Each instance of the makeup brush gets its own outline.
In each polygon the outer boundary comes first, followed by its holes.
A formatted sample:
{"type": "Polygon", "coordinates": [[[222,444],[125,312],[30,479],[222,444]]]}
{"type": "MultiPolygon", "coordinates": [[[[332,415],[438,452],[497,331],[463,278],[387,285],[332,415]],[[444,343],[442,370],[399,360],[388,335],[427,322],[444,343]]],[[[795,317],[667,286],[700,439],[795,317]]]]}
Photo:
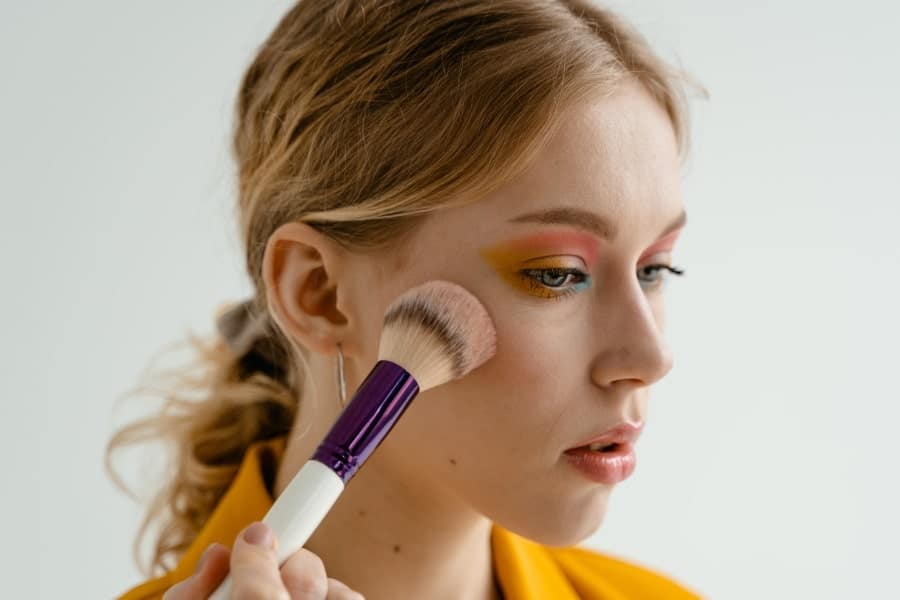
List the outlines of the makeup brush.
{"type": "MultiPolygon", "coordinates": [[[[466,289],[451,282],[434,280],[410,289],[395,300],[387,309],[379,342],[378,360],[314,453],[277,498],[263,519],[278,538],[277,558],[279,566],[303,546],[327,514],[350,480],[380,444],[418,393],[462,377],[491,358],[496,350],[496,332],[492,321],[483,305],[466,289]]],[[[209,599],[224,600],[230,596],[231,583],[229,574],[209,599]]]]}

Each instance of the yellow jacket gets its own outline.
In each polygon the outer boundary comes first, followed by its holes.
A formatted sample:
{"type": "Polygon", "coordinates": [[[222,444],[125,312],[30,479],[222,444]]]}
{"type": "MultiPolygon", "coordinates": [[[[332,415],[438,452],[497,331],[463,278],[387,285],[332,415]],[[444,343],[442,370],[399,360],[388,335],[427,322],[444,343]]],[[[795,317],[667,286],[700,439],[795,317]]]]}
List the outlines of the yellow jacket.
{"type": "MultiPolygon", "coordinates": [[[[542,546],[495,525],[492,529],[492,548],[495,573],[507,600],[626,600],[637,599],[698,600],[700,596],[668,578],[642,567],[580,547],[559,548],[542,546]]],[[[285,437],[255,442],[246,453],[235,479],[196,538],[182,556],[175,568],[162,576],[143,583],[124,593],[118,600],[142,600],[159,599],[169,587],[191,575],[203,551],[214,541],[231,547],[239,532],[251,522],[262,519],[274,502],[264,476],[265,470],[273,474],[285,448],[285,437]]]]}

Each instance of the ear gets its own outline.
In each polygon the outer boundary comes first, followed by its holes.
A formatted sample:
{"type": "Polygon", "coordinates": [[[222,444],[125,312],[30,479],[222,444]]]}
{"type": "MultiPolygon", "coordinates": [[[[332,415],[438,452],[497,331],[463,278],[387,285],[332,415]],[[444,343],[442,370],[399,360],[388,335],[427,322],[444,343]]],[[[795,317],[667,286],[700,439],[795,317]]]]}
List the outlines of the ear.
{"type": "Polygon", "coordinates": [[[335,352],[337,343],[347,335],[350,320],[341,310],[342,289],[339,284],[348,256],[347,251],[331,239],[303,222],[290,222],[279,227],[268,239],[263,259],[262,271],[270,310],[287,335],[300,344],[323,355],[330,355],[335,352]]]}

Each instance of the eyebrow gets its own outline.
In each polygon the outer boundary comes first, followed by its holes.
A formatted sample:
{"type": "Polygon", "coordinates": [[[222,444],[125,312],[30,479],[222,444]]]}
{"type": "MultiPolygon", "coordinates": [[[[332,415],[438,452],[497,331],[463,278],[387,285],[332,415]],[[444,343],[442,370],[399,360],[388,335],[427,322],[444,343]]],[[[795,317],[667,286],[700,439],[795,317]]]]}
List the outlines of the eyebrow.
{"type": "MultiPolygon", "coordinates": [[[[588,231],[611,242],[618,236],[618,230],[610,220],[596,213],[572,207],[561,207],[524,214],[513,218],[508,222],[517,223],[564,224],[574,226],[588,231]]],[[[657,239],[684,226],[687,219],[686,210],[682,211],[676,218],[662,230],[657,239]]]]}

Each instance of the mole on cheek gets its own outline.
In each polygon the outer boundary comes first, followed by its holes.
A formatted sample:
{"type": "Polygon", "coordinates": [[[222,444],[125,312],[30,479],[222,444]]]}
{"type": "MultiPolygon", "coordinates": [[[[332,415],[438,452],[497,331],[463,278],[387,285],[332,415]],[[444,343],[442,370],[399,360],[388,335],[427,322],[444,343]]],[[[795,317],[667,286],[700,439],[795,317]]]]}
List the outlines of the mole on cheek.
{"type": "Polygon", "coordinates": [[[394,553],[399,553],[401,549],[400,546],[401,545],[394,545],[393,548],[394,553]]]}
{"type": "Polygon", "coordinates": [[[360,517],[364,517],[366,515],[366,511],[364,510],[359,510],[359,515],[360,517]]]}
{"type": "Polygon", "coordinates": [[[457,463],[455,459],[451,458],[452,459],[449,459],[451,464],[455,466],[457,463]]]}

